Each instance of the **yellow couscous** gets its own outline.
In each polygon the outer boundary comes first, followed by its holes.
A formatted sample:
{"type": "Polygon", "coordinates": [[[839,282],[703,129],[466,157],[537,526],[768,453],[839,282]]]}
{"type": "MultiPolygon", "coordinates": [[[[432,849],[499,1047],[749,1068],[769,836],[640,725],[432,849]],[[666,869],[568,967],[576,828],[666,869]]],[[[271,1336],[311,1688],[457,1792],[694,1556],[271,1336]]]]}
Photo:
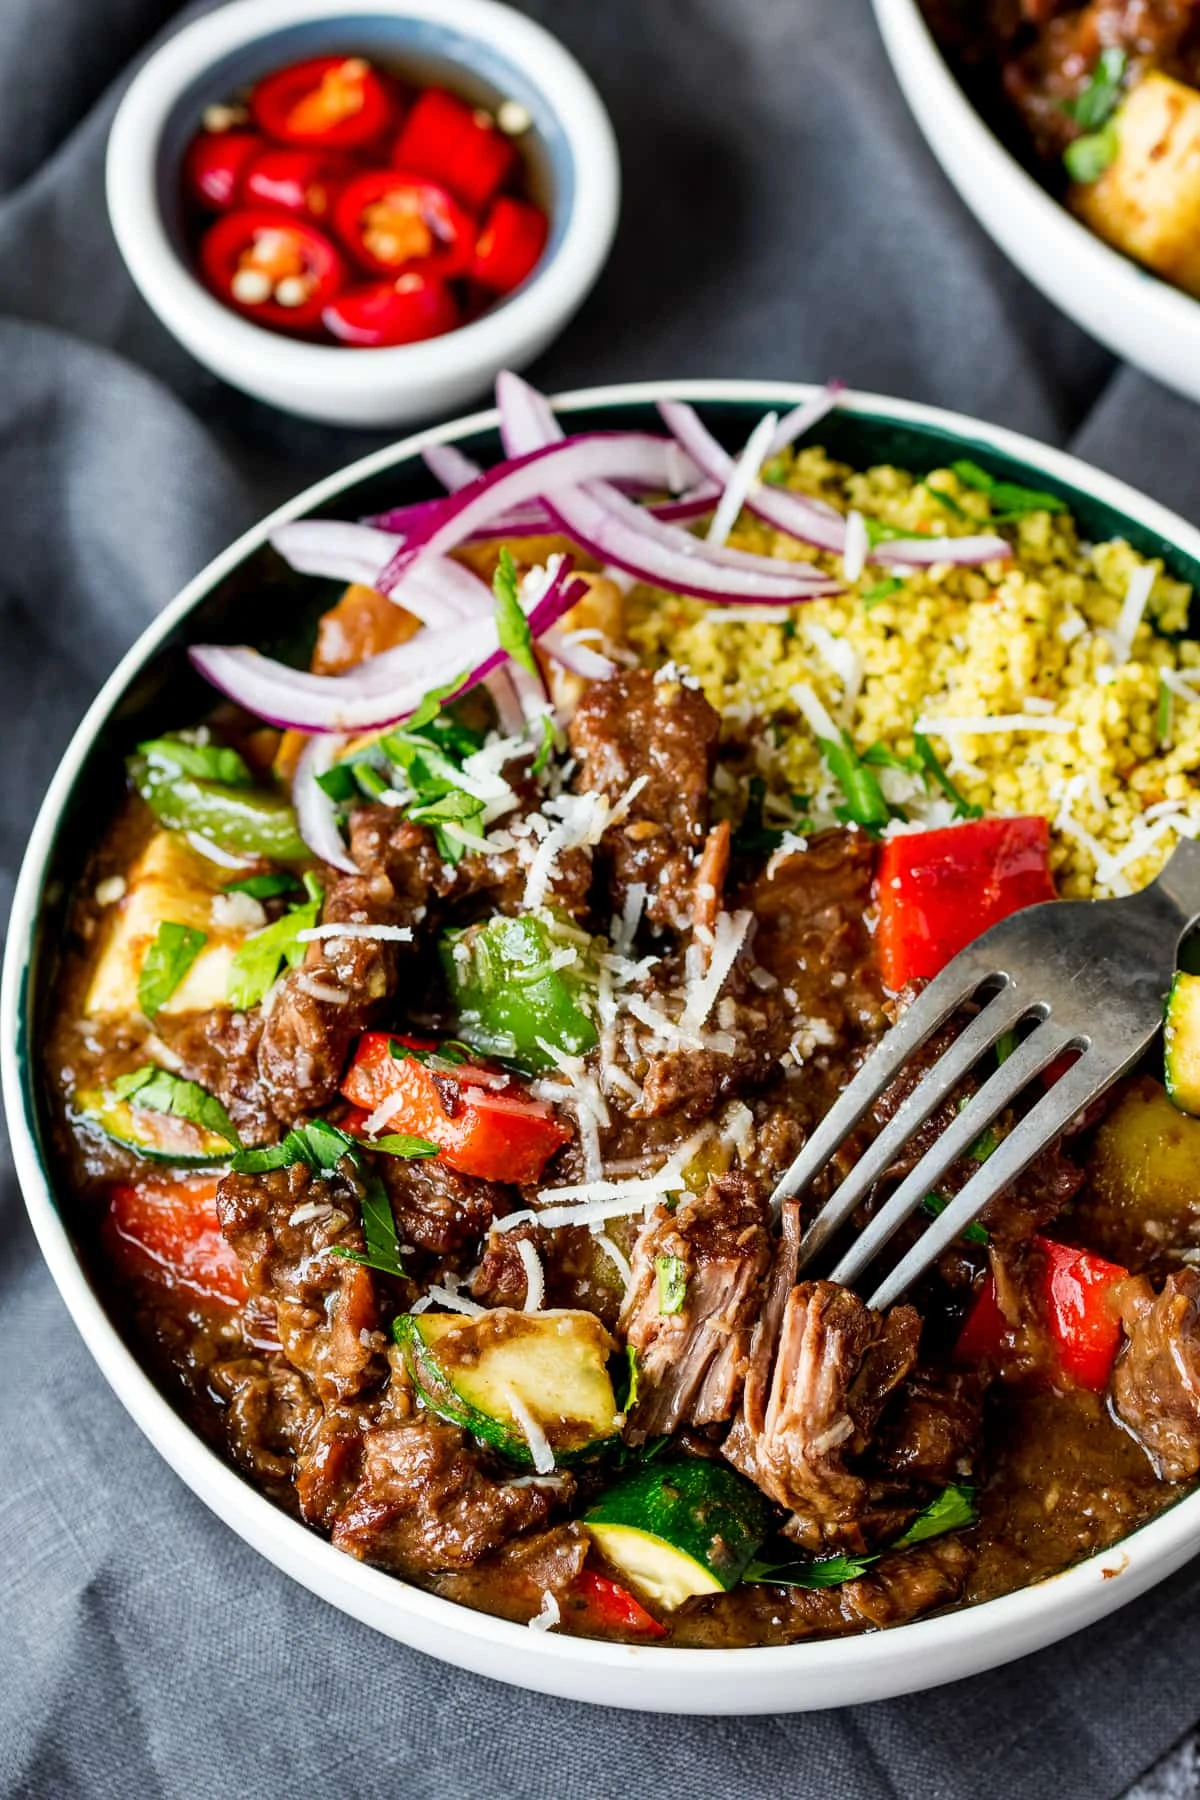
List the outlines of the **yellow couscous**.
{"type": "MultiPolygon", "coordinates": [[[[1016,520],[1016,556],[984,567],[868,568],[847,593],[785,609],[730,609],[636,589],[629,601],[629,634],[640,654],[656,664],[671,660],[690,671],[725,718],[742,726],[753,715],[764,724],[760,769],[774,795],[797,794],[797,819],[821,825],[822,758],[797,691],[806,685],[862,753],[872,746],[910,757],[919,725],[965,800],[989,813],[1045,815],[1052,827],[1052,862],[1062,895],[1125,893],[1153,879],[1179,833],[1200,833],[1200,644],[1182,638],[1192,591],[1118,540],[1092,545],[1082,541],[1069,512],[1033,511],[1016,520]],[[1137,570],[1153,567],[1153,586],[1140,611],[1135,581],[1132,623],[1127,603],[1137,570]]],[[[944,536],[982,528],[993,514],[987,497],[946,469],[918,478],[890,466],[854,473],[814,447],[769,471],[786,484],[894,527],[944,536]]],[[[729,542],[740,549],[823,562],[840,576],[841,559],[823,556],[743,514],[729,542]]]]}

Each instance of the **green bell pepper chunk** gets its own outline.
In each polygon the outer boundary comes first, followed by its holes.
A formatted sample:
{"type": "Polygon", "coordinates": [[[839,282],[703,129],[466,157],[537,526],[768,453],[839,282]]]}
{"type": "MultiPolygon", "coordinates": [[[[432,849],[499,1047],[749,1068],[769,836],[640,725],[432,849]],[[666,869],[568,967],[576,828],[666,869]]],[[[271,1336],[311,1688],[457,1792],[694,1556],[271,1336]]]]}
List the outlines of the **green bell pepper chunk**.
{"type": "Polygon", "coordinates": [[[591,978],[588,951],[580,945],[577,962],[559,970],[550,961],[556,945],[546,921],[536,916],[497,917],[478,925],[442,934],[440,952],[447,984],[459,1012],[458,1035],[475,1050],[510,1061],[533,1073],[555,1066],[553,1057],[543,1045],[574,1055],[583,1055],[598,1043],[597,1027],[579,1002],[591,978]]]}
{"type": "Polygon", "coordinates": [[[311,861],[311,855],[300,836],[293,808],[282,796],[261,788],[201,777],[169,757],[170,740],[163,739],[130,757],[126,765],[135,789],[167,829],[195,832],[233,854],[256,855],[280,863],[311,861]]]}

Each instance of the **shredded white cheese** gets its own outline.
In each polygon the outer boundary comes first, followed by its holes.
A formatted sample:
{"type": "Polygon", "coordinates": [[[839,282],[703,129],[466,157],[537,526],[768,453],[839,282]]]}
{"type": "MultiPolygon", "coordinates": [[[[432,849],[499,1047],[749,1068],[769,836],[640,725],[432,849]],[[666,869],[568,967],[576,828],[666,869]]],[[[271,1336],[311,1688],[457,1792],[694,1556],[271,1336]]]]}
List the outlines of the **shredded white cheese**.
{"type": "Polygon", "coordinates": [[[322,981],[302,971],[297,977],[297,985],[312,998],[332,1005],[343,1006],[349,1003],[350,996],[344,989],[322,981]]]}
{"type": "Polygon", "coordinates": [[[543,1265],[536,1248],[528,1239],[517,1239],[516,1247],[526,1275],[526,1295],[523,1311],[536,1312],[541,1310],[545,1297],[545,1282],[543,1265]]]}
{"type": "Polygon", "coordinates": [[[595,1244],[605,1253],[614,1265],[621,1277],[624,1287],[628,1288],[632,1280],[632,1268],[628,1259],[609,1235],[603,1231],[594,1231],[595,1244]]]}
{"type": "Polygon", "coordinates": [[[789,692],[805,720],[817,738],[840,742],[840,733],[832,718],[810,684],[803,682],[794,685],[789,692]]]}
{"type": "Polygon", "coordinates": [[[706,535],[708,544],[723,546],[750,492],[755,484],[762,464],[766,459],[778,422],[777,413],[768,413],[759,422],[751,434],[732,469],[706,535]]]}
{"type": "Polygon", "coordinates": [[[707,973],[689,985],[683,1013],[680,1020],[680,1030],[686,1036],[693,1035],[703,1027],[740,952],[754,915],[747,909],[733,915],[723,912],[717,918],[713,932],[713,943],[707,973]]]}
{"type": "Polygon", "coordinates": [[[859,653],[846,638],[840,637],[813,620],[806,620],[806,634],[842,684],[842,712],[845,717],[849,717],[862,689],[864,678],[864,666],[859,653]]]}
{"type": "Polygon", "coordinates": [[[298,942],[315,942],[333,939],[358,940],[374,940],[390,942],[412,942],[413,933],[410,927],[402,926],[347,923],[325,924],[302,930],[296,934],[298,942]]]}
{"type": "Polygon", "coordinates": [[[487,1308],[459,1294],[448,1287],[440,1284],[430,1284],[427,1295],[427,1301],[449,1310],[469,1316],[479,1316],[486,1312],[487,1308]]]}
{"type": "Polygon", "coordinates": [[[561,1616],[558,1601],[551,1591],[547,1590],[542,1595],[542,1607],[539,1613],[528,1621],[528,1629],[546,1632],[560,1624],[561,1616]]]}
{"type": "Polygon", "coordinates": [[[186,840],[198,853],[221,867],[237,870],[252,866],[260,860],[255,856],[241,856],[227,851],[198,832],[189,830],[184,833],[186,840]]]}
{"type": "Polygon", "coordinates": [[[505,1396],[514,1420],[524,1436],[529,1449],[535,1471],[540,1474],[549,1474],[555,1470],[555,1461],[549,1441],[541,1425],[535,1418],[522,1398],[514,1389],[510,1388],[505,1396]]]}
{"type": "Polygon", "coordinates": [[[972,717],[930,717],[922,715],[915,721],[915,730],[929,736],[951,737],[956,734],[981,735],[1014,732],[1073,732],[1077,728],[1074,721],[1057,716],[1022,712],[1013,714],[983,715],[972,717]]]}
{"type": "Polygon", "coordinates": [[[1136,569],[1130,578],[1115,630],[1106,634],[1112,649],[1114,663],[1120,667],[1131,660],[1134,641],[1156,580],[1156,572],[1153,566],[1145,565],[1136,569]]]}
{"type": "Polygon", "coordinates": [[[869,538],[864,516],[856,510],[851,510],[846,517],[846,527],[843,551],[843,573],[847,583],[856,583],[863,574],[869,550],[869,538]]]}

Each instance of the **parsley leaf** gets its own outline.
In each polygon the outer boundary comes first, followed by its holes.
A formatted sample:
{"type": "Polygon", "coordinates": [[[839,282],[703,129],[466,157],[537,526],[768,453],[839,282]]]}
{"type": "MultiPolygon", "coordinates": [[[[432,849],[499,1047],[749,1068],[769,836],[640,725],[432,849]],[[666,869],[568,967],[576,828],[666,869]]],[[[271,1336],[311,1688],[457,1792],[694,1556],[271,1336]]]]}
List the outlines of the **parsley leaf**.
{"type": "Polygon", "coordinates": [[[208,940],[206,933],[198,929],[172,922],[159,922],[155,938],[147,949],[142,962],[138,982],[138,1001],[142,1012],[149,1019],[153,1019],[180,985],[208,940]]]}
{"type": "Polygon", "coordinates": [[[493,580],[493,591],[495,599],[495,622],[500,645],[521,666],[534,676],[540,678],[529,624],[520,602],[515,568],[509,549],[505,546],[500,549],[498,564],[493,580]]]}
{"type": "Polygon", "coordinates": [[[909,773],[919,773],[921,768],[920,760],[917,756],[905,757],[892,750],[881,742],[877,742],[861,753],[861,761],[871,767],[880,767],[891,768],[909,773]]]}
{"type": "MultiPolygon", "coordinates": [[[[394,1218],[386,1190],[379,1178],[364,1168],[360,1142],[327,1121],[318,1118],[293,1128],[278,1145],[241,1151],[232,1161],[232,1169],[240,1173],[259,1173],[303,1163],[322,1176],[331,1173],[344,1158],[348,1158],[354,1170],[359,1195],[366,1252],[339,1245],[330,1247],[330,1254],[367,1266],[399,1279],[404,1276],[394,1218]]],[[[408,1146],[421,1145],[421,1149],[405,1148],[399,1155],[436,1154],[437,1147],[416,1139],[393,1139],[408,1146]]],[[[370,1148],[384,1148],[384,1141],[370,1148]]]]}
{"type": "Polygon", "coordinates": [[[752,1561],[742,1579],[749,1583],[768,1583],[810,1588],[839,1586],[862,1575],[877,1558],[873,1556],[854,1556],[841,1554],[807,1562],[797,1559],[773,1563],[765,1561],[752,1561]]]}
{"type": "Polygon", "coordinates": [[[971,460],[961,460],[952,464],[952,469],[961,483],[987,495],[992,509],[994,522],[1007,522],[1033,512],[1046,511],[1057,512],[1066,510],[1066,503],[1061,497],[1043,491],[1026,488],[1017,484],[998,480],[971,460]]]}
{"type": "Polygon", "coordinates": [[[908,1528],[892,1545],[891,1549],[905,1549],[934,1537],[965,1528],[975,1523],[977,1516],[975,1487],[965,1484],[948,1486],[923,1510],[908,1528]]]}
{"type": "Polygon", "coordinates": [[[179,1077],[153,1064],[148,1064],[114,1081],[110,1090],[116,1098],[130,1101],[134,1106],[178,1117],[219,1136],[240,1151],[241,1139],[221,1101],[197,1084],[179,1077]]]}
{"type": "Polygon", "coordinates": [[[402,1134],[387,1134],[370,1140],[369,1147],[371,1151],[397,1156],[407,1159],[422,1158],[439,1155],[439,1146],[423,1138],[402,1134]]]}
{"type": "Polygon", "coordinates": [[[846,797],[846,805],[837,809],[837,816],[844,822],[853,822],[871,832],[877,831],[889,822],[892,815],[877,778],[855,750],[847,734],[843,733],[841,743],[828,739],[818,739],[819,747],[829,770],[846,797]]]}
{"type": "Polygon", "coordinates": [[[244,893],[260,901],[278,897],[298,890],[302,887],[298,877],[286,872],[270,872],[250,876],[224,884],[224,892],[229,893],[244,893]]]}
{"type": "Polygon", "coordinates": [[[216,782],[233,787],[253,787],[254,777],[242,756],[236,751],[219,745],[195,743],[181,736],[170,735],[140,743],[137,751],[152,766],[168,772],[216,782]]]}
{"type": "Polygon", "coordinates": [[[373,1269],[396,1278],[404,1279],[405,1271],[400,1260],[400,1252],[394,1217],[386,1190],[378,1177],[360,1172],[360,1203],[364,1235],[367,1247],[365,1253],[346,1246],[332,1246],[331,1254],[373,1269]]]}
{"type": "Polygon", "coordinates": [[[658,1285],[658,1310],[660,1315],[678,1314],[683,1310],[687,1293],[688,1282],[686,1265],[680,1257],[668,1254],[656,1256],[655,1261],[658,1285]]]}
{"type": "MultiPolygon", "coordinates": [[[[752,1562],[743,1578],[745,1582],[779,1584],[810,1588],[837,1586],[859,1577],[885,1553],[881,1551],[875,1554],[857,1555],[840,1554],[807,1562],[787,1555],[776,1561],[765,1559],[752,1562]]],[[[975,1487],[958,1483],[944,1489],[914,1520],[904,1533],[885,1549],[904,1550],[941,1535],[968,1527],[976,1522],[975,1487]]]]}
{"type": "Polygon", "coordinates": [[[241,1150],[232,1162],[233,1172],[254,1174],[304,1163],[319,1174],[329,1173],[346,1154],[357,1154],[357,1141],[326,1121],[318,1119],[296,1126],[276,1145],[241,1150]]]}
{"type": "Polygon", "coordinates": [[[964,520],[970,519],[971,515],[950,494],[926,481],[924,485],[926,490],[939,504],[953,515],[964,520]]]}
{"type": "MultiPolygon", "coordinates": [[[[941,1215],[950,1203],[949,1198],[933,1193],[926,1195],[921,1204],[922,1211],[932,1219],[941,1215]]],[[[986,1246],[990,1241],[988,1230],[977,1221],[970,1221],[960,1234],[962,1240],[986,1246]]]]}
{"type": "Polygon", "coordinates": [[[552,714],[548,710],[540,715],[542,741],[532,764],[532,773],[539,776],[548,765],[556,747],[556,733],[552,714]]]}
{"type": "Polygon", "coordinates": [[[982,817],[983,808],[967,801],[955,785],[941,763],[927,737],[914,729],[914,748],[921,767],[926,776],[932,779],[954,806],[954,817],[962,819],[974,819],[982,817]]]}
{"type": "Polygon", "coordinates": [[[261,1001],[278,976],[283,966],[296,967],[303,961],[307,947],[298,934],[317,925],[324,890],[313,872],[306,872],[303,878],[307,901],[290,907],[283,916],[245,940],[233,958],[228,977],[226,999],[234,1010],[245,1011],[261,1001]]]}
{"type": "Polygon", "coordinates": [[[1127,64],[1127,52],[1116,46],[1109,46],[1102,51],[1084,88],[1076,98],[1064,103],[1064,109],[1085,132],[1093,132],[1107,121],[1118,103],[1127,64]]]}
{"type": "Polygon", "coordinates": [[[883,601],[901,590],[905,585],[903,579],[895,577],[886,577],[869,589],[861,593],[861,600],[865,610],[871,610],[883,601]]]}

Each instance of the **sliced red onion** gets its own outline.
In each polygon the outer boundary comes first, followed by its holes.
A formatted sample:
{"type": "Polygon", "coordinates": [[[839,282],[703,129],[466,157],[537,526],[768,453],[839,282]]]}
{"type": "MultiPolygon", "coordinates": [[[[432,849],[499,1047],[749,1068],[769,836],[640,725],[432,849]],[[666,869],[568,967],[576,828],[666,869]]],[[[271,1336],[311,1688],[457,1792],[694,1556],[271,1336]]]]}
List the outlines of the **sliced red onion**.
{"type": "Polygon", "coordinates": [[[388,591],[419,558],[447,553],[466,540],[476,529],[517,505],[543,498],[553,490],[583,481],[619,474],[671,492],[696,483],[698,471],[673,440],[645,433],[584,433],[568,440],[543,444],[491,471],[439,503],[439,517],[426,531],[414,530],[398,548],[383,578],[383,591],[388,591]]]}
{"type": "MultiPolygon", "coordinates": [[[[550,502],[565,532],[600,559],[654,585],[717,602],[737,600],[743,603],[787,604],[842,589],[819,571],[799,572],[781,560],[749,557],[722,547],[710,548],[689,534],[660,523],[601,480],[588,480],[586,485],[555,490],[550,502]]],[[[564,450],[568,445],[545,399],[511,372],[502,372],[497,381],[497,397],[506,449],[524,463],[555,437],[564,450]]]]}
{"type": "Polygon", "coordinates": [[[778,422],[778,415],[770,411],[759,421],[732,467],[730,477],[713,516],[706,538],[710,546],[724,545],[740,514],[751,489],[758,480],[759,471],[766,457],[769,444],[778,422]]]}
{"type": "Polygon", "coordinates": [[[448,492],[453,492],[469,484],[481,476],[482,468],[451,443],[426,446],[421,453],[425,465],[448,492]]]}
{"type": "Polygon", "coordinates": [[[779,421],[768,445],[767,457],[777,455],[791,445],[835,409],[845,388],[845,383],[836,379],[827,383],[823,389],[785,414],[779,421]]]}
{"type": "MultiPolygon", "coordinates": [[[[747,508],[773,528],[838,555],[844,552],[845,520],[823,504],[793,491],[760,483],[747,494],[747,508]]],[[[869,562],[921,566],[944,562],[962,566],[1009,558],[1013,552],[1006,540],[993,533],[957,538],[900,538],[875,547],[868,558],[869,562]]],[[[703,425],[694,409],[680,402],[662,402],[658,410],[686,450],[712,480],[730,480],[735,462],[703,425]]]]}
{"type": "Polygon", "coordinates": [[[343,840],[339,829],[335,804],[320,786],[317,778],[332,768],[347,740],[343,737],[325,735],[310,739],[298,760],[292,784],[292,796],[301,836],[312,852],[324,862],[347,873],[354,874],[359,872],[343,840]]]}
{"type": "MultiPolygon", "coordinates": [[[[382,574],[395,552],[397,542],[389,532],[361,524],[319,520],[295,522],[277,529],[270,542],[297,571],[377,588],[382,574]]],[[[435,627],[491,615],[492,597],[486,583],[464,566],[447,558],[431,558],[412,569],[389,597],[427,625],[435,627]]]]}
{"type": "MultiPolygon", "coordinates": [[[[246,710],[272,724],[309,733],[351,733],[385,729],[413,711],[431,689],[446,686],[465,670],[449,698],[465,692],[508,661],[508,653],[498,645],[494,615],[482,619],[422,632],[413,641],[376,656],[342,676],[319,676],[281,664],[246,646],[199,645],[189,651],[193,664],[212,684],[246,710]]],[[[586,586],[571,575],[570,558],[563,558],[526,616],[535,641],[588,592],[586,586]]]]}
{"type": "Polygon", "coordinates": [[[510,673],[511,665],[506,665],[493,671],[484,678],[483,684],[490,694],[496,709],[498,724],[501,734],[505,737],[518,737],[524,732],[525,716],[510,673]]]}

